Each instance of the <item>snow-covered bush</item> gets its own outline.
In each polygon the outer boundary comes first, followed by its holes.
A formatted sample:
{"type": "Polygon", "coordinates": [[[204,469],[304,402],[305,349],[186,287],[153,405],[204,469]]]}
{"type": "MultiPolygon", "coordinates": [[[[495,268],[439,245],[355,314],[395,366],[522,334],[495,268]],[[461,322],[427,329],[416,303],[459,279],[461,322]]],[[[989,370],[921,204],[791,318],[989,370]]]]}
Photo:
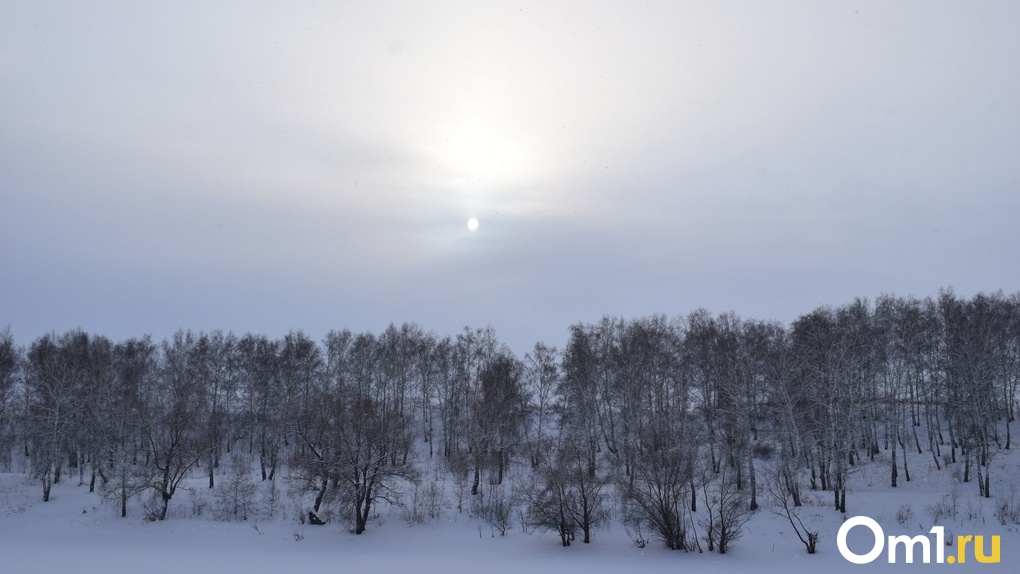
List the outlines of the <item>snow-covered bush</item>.
{"type": "Polygon", "coordinates": [[[907,504],[902,504],[899,508],[896,513],[896,518],[897,522],[901,525],[905,524],[910,521],[913,516],[913,509],[911,505],[907,504]]]}
{"type": "Polygon", "coordinates": [[[408,500],[403,500],[398,504],[406,521],[410,524],[420,524],[437,518],[446,502],[444,485],[440,481],[432,480],[422,484],[418,482],[413,483],[413,487],[408,500]]]}
{"type": "Polygon", "coordinates": [[[247,457],[235,454],[231,458],[231,464],[225,479],[221,481],[215,492],[215,513],[218,520],[248,520],[256,507],[256,500],[257,484],[253,475],[250,462],[247,457]]]}
{"type": "Polygon", "coordinates": [[[1016,485],[1011,483],[1010,488],[1010,494],[1008,498],[1003,497],[998,502],[996,509],[996,517],[1001,525],[1016,525],[1020,524],[1020,502],[1017,498],[1016,485]]]}
{"type": "Polygon", "coordinates": [[[512,526],[512,520],[516,504],[513,494],[506,492],[506,485],[491,485],[479,491],[479,494],[474,496],[472,500],[472,513],[483,520],[503,537],[512,526]]]}

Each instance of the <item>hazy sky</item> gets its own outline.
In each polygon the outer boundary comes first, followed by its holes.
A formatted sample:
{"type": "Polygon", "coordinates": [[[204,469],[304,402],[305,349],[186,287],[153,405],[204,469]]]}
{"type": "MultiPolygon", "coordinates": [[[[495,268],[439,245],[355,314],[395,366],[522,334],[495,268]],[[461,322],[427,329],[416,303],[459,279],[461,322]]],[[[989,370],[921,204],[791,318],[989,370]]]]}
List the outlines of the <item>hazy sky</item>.
{"type": "Polygon", "coordinates": [[[277,336],[298,328],[317,338],[333,327],[380,332],[390,322],[414,321],[443,335],[486,324],[521,353],[537,340],[562,345],[570,324],[610,315],[684,314],[698,307],[787,321],[818,306],[886,292],[924,297],[950,285],[960,294],[1020,288],[1020,2],[387,2],[67,2],[0,0],[0,318],[23,344],[46,331],[83,328],[118,339],[148,333],[161,338],[180,328],[252,331],[277,336]]]}

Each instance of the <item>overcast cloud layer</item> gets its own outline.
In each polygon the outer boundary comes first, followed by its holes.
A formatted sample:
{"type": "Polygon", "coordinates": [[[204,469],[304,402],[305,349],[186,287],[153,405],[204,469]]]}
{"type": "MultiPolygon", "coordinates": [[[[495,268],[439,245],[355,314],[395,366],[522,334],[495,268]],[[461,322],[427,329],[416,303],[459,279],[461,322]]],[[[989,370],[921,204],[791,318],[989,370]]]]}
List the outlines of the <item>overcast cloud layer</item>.
{"type": "Polygon", "coordinates": [[[926,296],[951,285],[960,293],[1020,289],[1020,161],[1020,4],[1013,2],[598,2],[208,2],[0,2],[0,318],[23,343],[47,331],[78,327],[118,339],[148,333],[162,337],[179,328],[255,331],[277,336],[299,328],[318,338],[331,328],[380,331],[390,322],[414,321],[443,334],[489,324],[519,352],[539,339],[562,345],[569,324],[611,315],[682,314],[699,307],[787,321],[815,307],[888,292],[926,296]]]}

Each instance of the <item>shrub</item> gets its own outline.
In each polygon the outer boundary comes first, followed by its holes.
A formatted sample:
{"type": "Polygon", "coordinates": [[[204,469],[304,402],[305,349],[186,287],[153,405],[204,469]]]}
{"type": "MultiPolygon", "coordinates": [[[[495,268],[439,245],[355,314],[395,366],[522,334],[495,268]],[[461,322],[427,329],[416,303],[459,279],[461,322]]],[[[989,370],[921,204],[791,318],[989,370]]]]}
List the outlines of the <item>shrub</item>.
{"type": "Polygon", "coordinates": [[[903,525],[910,521],[913,516],[913,510],[911,505],[907,504],[902,504],[899,508],[896,513],[896,519],[899,524],[903,525]]]}

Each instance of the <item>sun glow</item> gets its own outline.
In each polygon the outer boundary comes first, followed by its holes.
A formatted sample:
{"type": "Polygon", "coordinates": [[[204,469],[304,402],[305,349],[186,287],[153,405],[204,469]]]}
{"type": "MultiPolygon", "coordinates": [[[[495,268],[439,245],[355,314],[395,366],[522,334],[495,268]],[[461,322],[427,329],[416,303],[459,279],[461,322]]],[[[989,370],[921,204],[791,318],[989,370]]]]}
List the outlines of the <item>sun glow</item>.
{"type": "Polygon", "coordinates": [[[487,121],[469,121],[457,126],[453,126],[440,137],[438,142],[427,150],[445,174],[454,178],[454,185],[475,190],[512,185],[535,178],[539,170],[536,150],[527,144],[526,139],[510,130],[505,130],[487,121]]]}
{"type": "Polygon", "coordinates": [[[477,218],[472,217],[468,220],[467,224],[468,230],[473,231],[477,230],[479,226],[479,222],[477,218]]]}

